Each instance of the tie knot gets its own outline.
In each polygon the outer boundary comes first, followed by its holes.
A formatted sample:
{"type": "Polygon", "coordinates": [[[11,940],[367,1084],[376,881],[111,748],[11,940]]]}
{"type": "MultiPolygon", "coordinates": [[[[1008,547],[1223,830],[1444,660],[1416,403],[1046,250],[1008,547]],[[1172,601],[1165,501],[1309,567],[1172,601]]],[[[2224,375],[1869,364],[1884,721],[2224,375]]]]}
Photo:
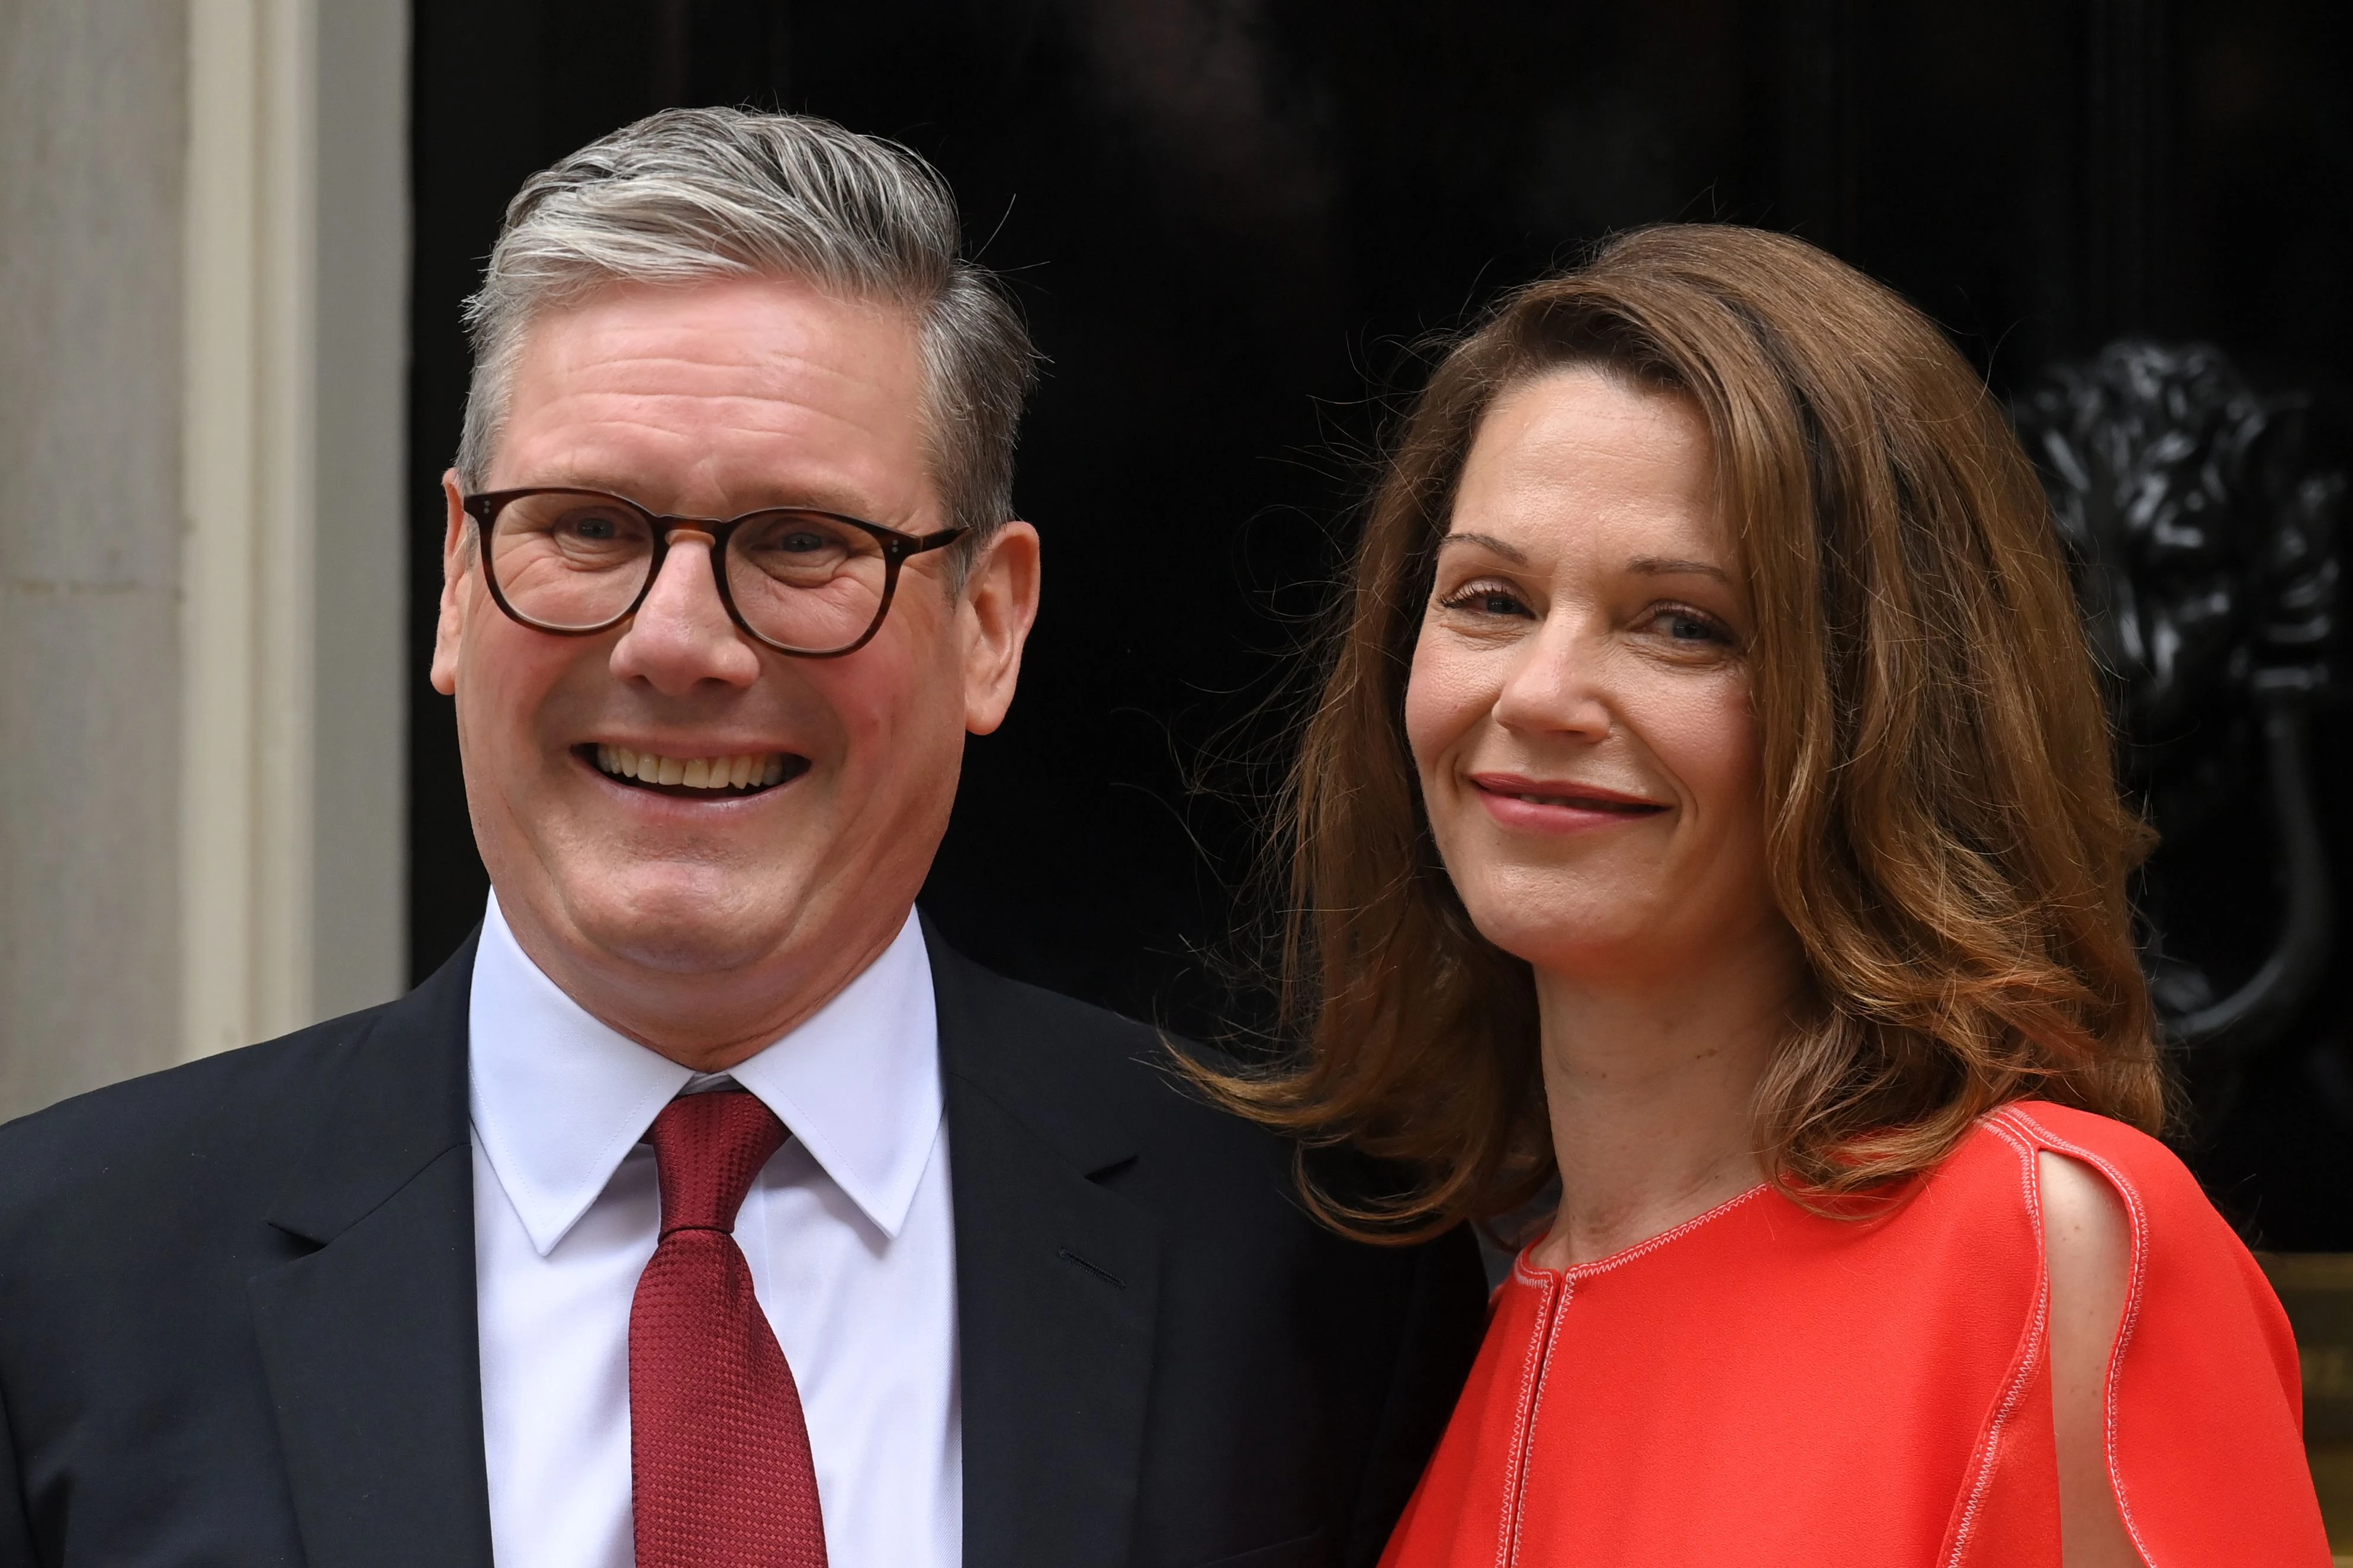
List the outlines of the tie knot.
{"type": "Polygon", "coordinates": [[[682,1096],[671,1101],[657,1117],[649,1134],[657,1160],[663,1237],[681,1229],[709,1229],[732,1234],[738,1210],[755,1175],[785,1141],[785,1129],[776,1115],[751,1092],[722,1090],[682,1096]]]}

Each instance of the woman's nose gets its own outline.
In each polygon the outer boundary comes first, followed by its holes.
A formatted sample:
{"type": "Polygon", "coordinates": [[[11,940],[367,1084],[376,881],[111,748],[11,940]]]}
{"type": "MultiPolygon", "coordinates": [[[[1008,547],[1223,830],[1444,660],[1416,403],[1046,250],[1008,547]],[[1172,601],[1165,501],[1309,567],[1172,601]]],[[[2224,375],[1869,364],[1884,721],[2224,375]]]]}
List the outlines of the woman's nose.
{"type": "Polygon", "coordinates": [[[1495,719],[1509,728],[1529,731],[1582,734],[1597,739],[1609,731],[1611,720],[1605,688],[1607,649],[1586,629],[1567,616],[1549,618],[1524,646],[1504,679],[1494,708],[1495,719]]]}

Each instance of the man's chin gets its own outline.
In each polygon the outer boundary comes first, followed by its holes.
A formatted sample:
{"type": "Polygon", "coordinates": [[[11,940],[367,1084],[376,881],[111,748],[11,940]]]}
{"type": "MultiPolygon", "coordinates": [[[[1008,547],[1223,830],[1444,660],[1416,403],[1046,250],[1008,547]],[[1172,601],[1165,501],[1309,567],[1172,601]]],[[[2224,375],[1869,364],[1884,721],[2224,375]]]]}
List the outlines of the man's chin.
{"type": "Polygon", "coordinates": [[[572,903],[573,924],[587,947],[626,965],[661,973],[685,975],[723,973],[749,967],[774,954],[788,937],[789,914],[772,906],[749,911],[733,900],[652,893],[632,898],[603,897],[572,903]]]}

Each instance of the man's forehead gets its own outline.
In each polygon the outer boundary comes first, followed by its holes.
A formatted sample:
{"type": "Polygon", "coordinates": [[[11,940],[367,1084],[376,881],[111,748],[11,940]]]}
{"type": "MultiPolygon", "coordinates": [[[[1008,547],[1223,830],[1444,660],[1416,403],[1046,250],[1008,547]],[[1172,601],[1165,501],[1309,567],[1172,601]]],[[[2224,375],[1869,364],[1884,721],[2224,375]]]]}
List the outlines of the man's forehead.
{"type": "Polygon", "coordinates": [[[913,321],[894,308],[838,300],[802,285],[771,280],[731,280],[681,288],[617,287],[534,322],[522,343],[494,468],[498,484],[570,484],[624,491],[651,505],[795,504],[871,516],[878,507],[904,518],[930,489],[923,433],[921,363],[913,321]],[[650,484],[669,494],[640,494],[650,484]]]}
{"type": "Polygon", "coordinates": [[[916,323],[909,311],[889,303],[842,298],[791,279],[743,278],[678,286],[617,284],[541,315],[524,327],[516,363],[518,377],[621,390],[639,384],[657,391],[755,394],[765,388],[797,393],[807,381],[836,380],[902,400],[919,394],[922,367],[916,323]]]}

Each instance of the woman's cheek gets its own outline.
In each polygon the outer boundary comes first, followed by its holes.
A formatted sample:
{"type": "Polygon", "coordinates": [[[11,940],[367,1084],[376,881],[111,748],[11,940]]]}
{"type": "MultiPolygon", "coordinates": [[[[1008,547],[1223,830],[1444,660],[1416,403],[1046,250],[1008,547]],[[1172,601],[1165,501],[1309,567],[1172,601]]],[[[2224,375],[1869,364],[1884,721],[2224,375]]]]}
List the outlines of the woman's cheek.
{"type": "Polygon", "coordinates": [[[1445,661],[1422,646],[1417,650],[1405,697],[1405,722],[1408,741],[1415,763],[1424,810],[1441,858],[1458,877],[1466,868],[1458,865],[1457,818],[1472,804],[1464,800],[1453,776],[1454,751],[1472,715],[1466,713],[1459,685],[1449,680],[1445,661]]]}
{"type": "Polygon", "coordinates": [[[1757,737],[1744,673],[1722,669],[1695,678],[1688,672],[1670,672],[1653,680],[1626,701],[1626,720],[1655,758],[1693,795],[1720,808],[1728,798],[1744,797],[1760,765],[1757,737]]]}
{"type": "Polygon", "coordinates": [[[1473,724],[1485,705],[1479,700],[1473,671],[1463,668],[1465,661],[1436,646],[1427,635],[1417,647],[1406,692],[1405,721],[1409,747],[1425,777],[1473,724]]]}

